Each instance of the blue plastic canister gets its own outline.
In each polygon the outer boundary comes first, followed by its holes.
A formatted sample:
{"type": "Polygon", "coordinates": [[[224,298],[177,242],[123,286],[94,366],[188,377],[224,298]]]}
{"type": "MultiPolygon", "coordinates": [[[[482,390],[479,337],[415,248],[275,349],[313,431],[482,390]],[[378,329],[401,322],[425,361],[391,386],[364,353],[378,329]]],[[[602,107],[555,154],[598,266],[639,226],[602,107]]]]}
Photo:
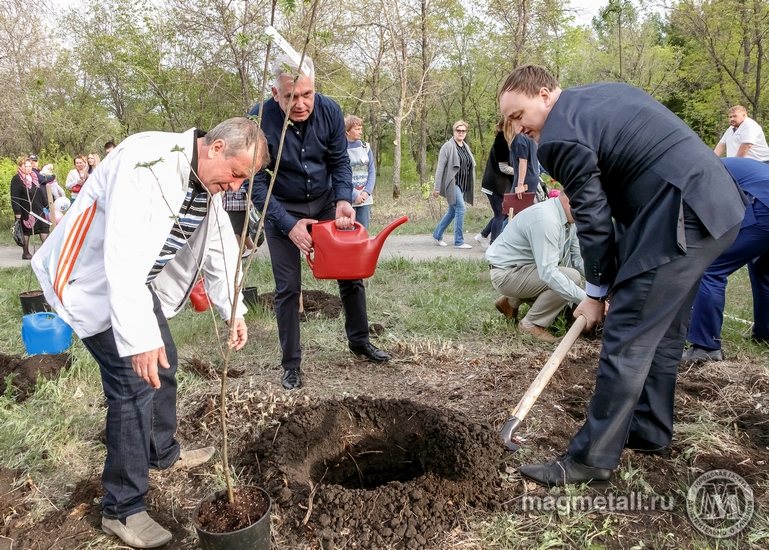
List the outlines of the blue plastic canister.
{"type": "Polygon", "coordinates": [[[22,339],[28,355],[44,354],[52,354],[59,353],[67,349],[71,345],[72,330],[57,314],[48,312],[40,312],[22,316],[22,339]]]}

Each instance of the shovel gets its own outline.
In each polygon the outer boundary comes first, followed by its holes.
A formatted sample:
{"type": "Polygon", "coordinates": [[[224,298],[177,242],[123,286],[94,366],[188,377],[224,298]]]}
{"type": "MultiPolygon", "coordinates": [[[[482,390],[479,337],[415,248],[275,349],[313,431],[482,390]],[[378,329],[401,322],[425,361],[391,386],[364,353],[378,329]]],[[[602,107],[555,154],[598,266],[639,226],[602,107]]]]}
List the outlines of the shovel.
{"type": "Polygon", "coordinates": [[[563,359],[585,327],[587,322],[586,318],[580,315],[565,336],[519,402],[515,409],[511,410],[511,415],[507,420],[501,431],[502,440],[507,449],[513,452],[517,451],[521,446],[512,441],[512,437],[559,366],[563,359]]]}

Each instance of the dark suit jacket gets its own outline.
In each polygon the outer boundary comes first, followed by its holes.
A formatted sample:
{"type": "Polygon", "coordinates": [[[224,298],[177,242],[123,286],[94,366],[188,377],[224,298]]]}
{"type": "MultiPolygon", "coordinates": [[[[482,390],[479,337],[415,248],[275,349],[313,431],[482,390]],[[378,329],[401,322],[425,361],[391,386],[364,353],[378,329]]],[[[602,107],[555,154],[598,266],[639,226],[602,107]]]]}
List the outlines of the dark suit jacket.
{"type": "Polygon", "coordinates": [[[482,180],[482,188],[499,195],[503,195],[510,192],[513,181],[513,176],[501,172],[499,166],[499,162],[508,162],[510,150],[505,139],[503,132],[498,132],[493,143],[482,180]]]}
{"type": "Polygon", "coordinates": [[[564,185],[578,230],[587,281],[598,286],[612,286],[677,258],[687,252],[683,226],[683,203],[689,206],[712,236],[717,238],[742,221],[745,209],[745,198],[718,158],[684,122],[642,90],[629,85],[617,83],[599,83],[564,90],[549,114],[541,133],[538,154],[540,162],[551,175],[564,185]]]}

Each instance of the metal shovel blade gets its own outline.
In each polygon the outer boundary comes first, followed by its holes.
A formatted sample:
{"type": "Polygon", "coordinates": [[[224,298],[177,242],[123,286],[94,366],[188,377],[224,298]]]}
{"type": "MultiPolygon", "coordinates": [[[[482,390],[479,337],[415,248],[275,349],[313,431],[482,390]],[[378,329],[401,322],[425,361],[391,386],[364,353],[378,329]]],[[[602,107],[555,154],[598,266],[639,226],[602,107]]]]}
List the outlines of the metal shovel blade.
{"type": "Polygon", "coordinates": [[[521,447],[512,441],[512,437],[557,369],[565,356],[586,326],[587,321],[585,317],[580,315],[559,344],[554,352],[519,402],[516,408],[511,411],[511,415],[506,422],[500,434],[507,449],[514,452],[521,447]]]}

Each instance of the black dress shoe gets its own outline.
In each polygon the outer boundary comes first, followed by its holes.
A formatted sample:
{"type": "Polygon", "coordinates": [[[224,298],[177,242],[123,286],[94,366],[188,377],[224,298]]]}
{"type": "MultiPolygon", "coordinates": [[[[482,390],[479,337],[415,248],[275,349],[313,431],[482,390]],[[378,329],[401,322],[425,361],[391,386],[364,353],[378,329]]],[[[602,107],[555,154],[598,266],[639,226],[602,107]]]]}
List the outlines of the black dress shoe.
{"type": "Polygon", "coordinates": [[[362,345],[349,345],[350,350],[356,355],[365,357],[369,360],[375,362],[389,362],[392,357],[376,347],[369,342],[362,345]]]}
{"type": "Polygon", "coordinates": [[[281,378],[281,384],[285,389],[290,390],[301,388],[302,384],[301,374],[300,367],[295,369],[285,369],[281,378]]]}
{"type": "Polygon", "coordinates": [[[645,439],[632,432],[630,432],[624,447],[640,454],[654,455],[666,459],[670,459],[671,448],[667,446],[661,446],[645,439]]]}
{"type": "Polygon", "coordinates": [[[769,344],[769,338],[757,335],[753,332],[749,338],[750,342],[751,340],[753,343],[760,344],[769,344]]]}
{"type": "Polygon", "coordinates": [[[550,487],[586,483],[593,485],[605,485],[610,481],[613,470],[588,466],[577,462],[566,453],[552,461],[540,464],[521,466],[519,470],[522,475],[540,484],[550,487]]]}

